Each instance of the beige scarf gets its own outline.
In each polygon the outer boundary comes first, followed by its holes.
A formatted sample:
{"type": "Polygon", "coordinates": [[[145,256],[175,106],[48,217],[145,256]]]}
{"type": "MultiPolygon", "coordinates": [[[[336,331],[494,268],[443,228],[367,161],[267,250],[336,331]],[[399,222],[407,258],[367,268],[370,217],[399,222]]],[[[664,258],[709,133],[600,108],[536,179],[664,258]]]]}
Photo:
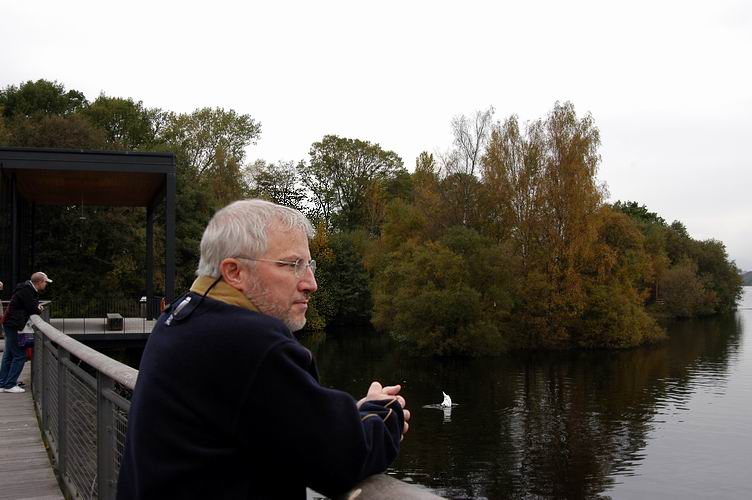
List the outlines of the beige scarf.
{"type": "MultiPolygon", "coordinates": [[[[213,299],[229,304],[253,311],[258,313],[258,309],[252,304],[250,300],[239,291],[222,280],[220,280],[209,292],[207,296],[213,299]]],[[[201,295],[205,293],[217,279],[209,276],[200,276],[194,282],[191,287],[191,291],[201,295]]]]}

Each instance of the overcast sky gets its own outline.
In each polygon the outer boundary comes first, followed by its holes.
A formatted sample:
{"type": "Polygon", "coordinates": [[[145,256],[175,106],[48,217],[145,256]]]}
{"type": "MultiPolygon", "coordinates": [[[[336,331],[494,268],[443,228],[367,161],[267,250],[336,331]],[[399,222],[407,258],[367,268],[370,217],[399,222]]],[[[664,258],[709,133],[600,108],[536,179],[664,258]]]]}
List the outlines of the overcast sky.
{"type": "Polygon", "coordinates": [[[0,87],[44,78],[84,92],[90,101],[101,93],[140,100],[146,105],[184,113],[205,106],[230,108],[250,115],[262,124],[261,140],[249,150],[249,160],[260,158],[270,161],[306,159],[311,144],[328,134],[367,140],[398,153],[411,171],[420,151],[444,152],[451,146],[450,119],[494,106],[497,121],[516,113],[522,122],[545,117],[556,101],[572,101],[579,116],[591,112],[602,139],[599,180],[607,184],[611,200],[636,200],[668,221],[681,220],[694,238],[722,240],[741,269],[752,271],[752,2],[745,0],[517,1],[328,1],[202,2],[133,1],[127,2],[0,0],[0,87]]]}

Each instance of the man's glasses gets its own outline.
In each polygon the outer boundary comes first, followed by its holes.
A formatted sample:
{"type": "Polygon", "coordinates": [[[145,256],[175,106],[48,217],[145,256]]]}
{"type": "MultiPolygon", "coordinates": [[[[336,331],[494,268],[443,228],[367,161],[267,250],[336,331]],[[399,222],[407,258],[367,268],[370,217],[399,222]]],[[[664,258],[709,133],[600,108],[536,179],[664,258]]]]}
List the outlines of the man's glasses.
{"type": "Polygon", "coordinates": [[[317,268],[316,260],[306,261],[302,259],[298,259],[294,261],[275,260],[269,259],[253,258],[241,255],[233,257],[235,258],[248,260],[274,263],[287,266],[293,269],[296,277],[300,278],[304,276],[306,269],[310,267],[311,270],[314,275],[317,268]]]}

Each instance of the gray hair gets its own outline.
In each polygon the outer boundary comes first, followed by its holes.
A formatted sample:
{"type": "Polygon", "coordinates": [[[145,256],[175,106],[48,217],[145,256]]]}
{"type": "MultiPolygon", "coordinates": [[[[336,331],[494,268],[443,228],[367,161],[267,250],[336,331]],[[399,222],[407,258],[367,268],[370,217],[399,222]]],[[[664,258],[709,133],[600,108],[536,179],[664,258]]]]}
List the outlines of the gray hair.
{"type": "Polygon", "coordinates": [[[267,229],[276,222],[285,230],[300,229],[311,239],[315,233],[313,226],[305,216],[297,210],[258,199],[249,199],[234,202],[216,212],[209,222],[203,234],[200,245],[200,259],[196,274],[200,276],[208,276],[216,278],[220,276],[219,266],[223,259],[240,255],[255,257],[263,254],[267,248],[267,229]]]}

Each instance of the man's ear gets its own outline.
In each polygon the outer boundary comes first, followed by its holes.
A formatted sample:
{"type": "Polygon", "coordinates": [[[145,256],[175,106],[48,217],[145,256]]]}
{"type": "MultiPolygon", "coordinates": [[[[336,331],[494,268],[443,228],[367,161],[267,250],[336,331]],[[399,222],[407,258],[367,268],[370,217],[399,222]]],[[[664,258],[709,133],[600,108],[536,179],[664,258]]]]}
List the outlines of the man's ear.
{"type": "Polygon", "coordinates": [[[231,258],[227,258],[222,260],[219,267],[220,273],[224,281],[231,286],[244,293],[244,287],[242,274],[244,270],[240,265],[237,259],[231,258]]]}

